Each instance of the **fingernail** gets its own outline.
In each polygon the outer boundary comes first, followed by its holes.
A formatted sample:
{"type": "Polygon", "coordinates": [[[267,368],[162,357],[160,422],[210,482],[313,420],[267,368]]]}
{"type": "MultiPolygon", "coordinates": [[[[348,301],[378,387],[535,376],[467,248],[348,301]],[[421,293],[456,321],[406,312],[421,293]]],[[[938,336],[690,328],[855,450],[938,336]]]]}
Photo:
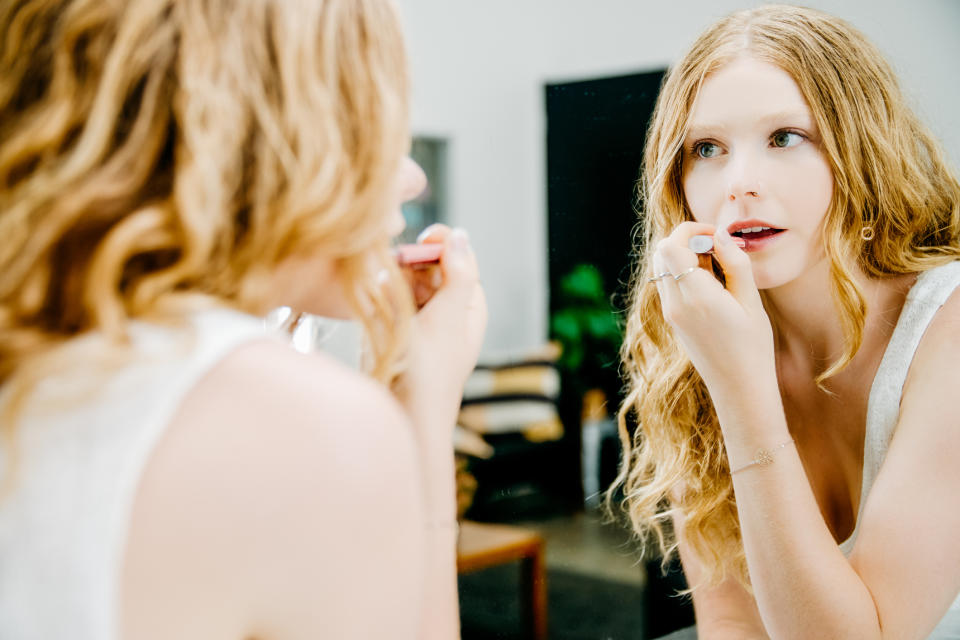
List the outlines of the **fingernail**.
{"type": "Polygon", "coordinates": [[[734,244],[742,250],[746,245],[746,241],[742,238],[732,235],[724,229],[719,229],[717,232],[718,239],[721,244],[728,246],[734,244]]]}
{"type": "Polygon", "coordinates": [[[437,225],[435,224],[431,224],[420,232],[416,239],[416,242],[419,243],[423,242],[434,230],[437,225]]]}
{"type": "Polygon", "coordinates": [[[469,239],[465,230],[461,228],[456,228],[450,235],[450,246],[457,251],[466,251],[469,245],[469,239]]]}

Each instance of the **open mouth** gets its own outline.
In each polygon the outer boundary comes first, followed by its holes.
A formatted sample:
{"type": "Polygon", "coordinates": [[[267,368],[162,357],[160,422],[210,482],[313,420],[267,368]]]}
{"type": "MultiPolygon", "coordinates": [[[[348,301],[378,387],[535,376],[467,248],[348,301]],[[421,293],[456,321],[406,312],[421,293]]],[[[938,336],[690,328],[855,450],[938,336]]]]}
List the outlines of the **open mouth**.
{"type": "Polygon", "coordinates": [[[732,232],[732,236],[740,237],[747,241],[758,241],[781,233],[785,230],[771,227],[759,226],[742,228],[732,232]]]}

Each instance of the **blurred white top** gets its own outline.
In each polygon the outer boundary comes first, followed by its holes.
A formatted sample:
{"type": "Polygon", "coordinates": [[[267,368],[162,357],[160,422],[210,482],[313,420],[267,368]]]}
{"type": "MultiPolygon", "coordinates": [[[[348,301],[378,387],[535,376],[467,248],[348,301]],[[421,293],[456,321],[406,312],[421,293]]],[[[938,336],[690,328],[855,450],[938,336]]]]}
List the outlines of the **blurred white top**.
{"type": "MultiPolygon", "coordinates": [[[[42,381],[28,399],[17,430],[19,463],[13,492],[0,498],[0,638],[23,640],[113,640],[118,638],[119,583],[132,504],[142,472],[155,446],[185,396],[211,367],[243,343],[265,337],[263,320],[228,310],[199,313],[187,326],[177,328],[138,323],[132,326],[133,357],[118,365],[98,365],[95,358],[76,359],[42,381]]],[[[102,336],[90,335],[77,340],[67,348],[93,354],[104,353],[102,336]]],[[[0,443],[0,472],[9,464],[9,452],[0,443]]]]}

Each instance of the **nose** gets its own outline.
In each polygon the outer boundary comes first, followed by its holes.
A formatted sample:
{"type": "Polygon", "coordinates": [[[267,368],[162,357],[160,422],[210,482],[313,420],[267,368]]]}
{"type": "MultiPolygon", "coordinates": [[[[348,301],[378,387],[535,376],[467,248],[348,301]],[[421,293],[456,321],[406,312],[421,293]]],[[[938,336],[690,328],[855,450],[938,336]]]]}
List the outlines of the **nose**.
{"type": "Polygon", "coordinates": [[[764,191],[763,184],[760,178],[760,168],[756,159],[751,157],[749,153],[741,153],[728,164],[728,169],[726,196],[729,201],[733,202],[737,200],[751,199],[755,200],[761,198],[764,191]]]}
{"type": "Polygon", "coordinates": [[[399,236],[406,227],[406,221],[402,212],[402,204],[415,198],[423,192],[427,185],[427,178],[422,168],[409,156],[405,156],[401,162],[397,175],[397,200],[394,208],[390,215],[387,230],[391,237],[399,236]]]}

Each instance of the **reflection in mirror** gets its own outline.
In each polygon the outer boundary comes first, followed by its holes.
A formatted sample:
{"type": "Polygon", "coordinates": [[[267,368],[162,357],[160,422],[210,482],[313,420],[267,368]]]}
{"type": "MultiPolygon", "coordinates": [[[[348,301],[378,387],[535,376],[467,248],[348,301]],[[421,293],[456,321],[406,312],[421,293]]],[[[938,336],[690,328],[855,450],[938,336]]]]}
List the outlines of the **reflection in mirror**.
{"type": "Polygon", "coordinates": [[[405,231],[397,238],[398,243],[413,243],[422,230],[434,223],[447,222],[447,141],[443,138],[423,136],[414,136],[411,146],[410,157],[422,168],[427,179],[427,187],[419,196],[403,204],[402,210],[406,223],[405,231]]]}

